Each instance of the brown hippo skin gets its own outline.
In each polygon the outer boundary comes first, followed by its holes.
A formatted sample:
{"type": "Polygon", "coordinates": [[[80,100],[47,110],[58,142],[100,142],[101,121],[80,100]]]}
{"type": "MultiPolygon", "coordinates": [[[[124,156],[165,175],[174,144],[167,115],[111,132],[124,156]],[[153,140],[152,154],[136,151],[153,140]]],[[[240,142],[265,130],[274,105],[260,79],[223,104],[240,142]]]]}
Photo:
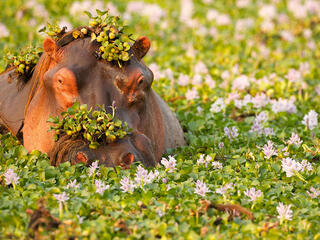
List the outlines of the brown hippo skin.
{"type": "MultiPolygon", "coordinates": [[[[68,32],[58,43],[49,38],[44,40],[43,45],[44,52],[35,68],[33,75],[26,83],[21,83],[12,77],[14,70],[8,70],[0,75],[0,124],[6,127],[15,135],[24,123],[22,130],[24,146],[30,151],[36,149],[50,154],[51,162],[54,166],[65,161],[71,161],[71,163],[83,162],[90,164],[94,159],[99,159],[101,164],[108,166],[113,166],[117,165],[128,166],[134,161],[140,161],[146,166],[153,166],[160,161],[162,154],[169,148],[174,148],[185,144],[183,132],[177,119],[168,106],[151,88],[153,80],[153,73],[144,63],[142,59],[150,48],[150,40],[146,37],[140,37],[133,45],[130,51],[131,57],[129,61],[122,63],[122,67],[97,58],[94,53],[100,47],[88,38],[66,41],[73,32],[68,32]],[[56,143],[53,140],[53,131],[48,131],[51,125],[47,121],[50,116],[58,116],[75,102],[93,107],[100,105],[111,106],[114,102],[116,109],[116,116],[127,123],[133,129],[132,133],[112,144],[103,144],[96,150],[89,149],[87,144],[82,140],[77,141],[66,139],[56,143]]],[[[112,108],[106,107],[107,111],[112,108]]]]}

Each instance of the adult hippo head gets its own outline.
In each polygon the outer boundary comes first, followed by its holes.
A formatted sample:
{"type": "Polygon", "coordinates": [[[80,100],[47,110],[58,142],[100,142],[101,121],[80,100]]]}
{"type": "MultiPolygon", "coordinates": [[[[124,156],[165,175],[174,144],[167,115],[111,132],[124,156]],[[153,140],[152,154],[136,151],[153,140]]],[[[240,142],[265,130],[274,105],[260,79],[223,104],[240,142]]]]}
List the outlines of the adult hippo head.
{"type": "Polygon", "coordinates": [[[147,166],[154,166],[160,159],[166,148],[173,148],[184,144],[183,132],[175,116],[164,102],[151,88],[153,80],[153,73],[144,63],[142,59],[147,53],[150,47],[150,40],[146,37],[141,37],[135,41],[130,50],[130,58],[128,62],[123,62],[121,67],[116,64],[98,58],[95,54],[99,46],[89,38],[72,39],[72,32],[67,33],[57,42],[50,38],[45,39],[43,43],[43,53],[35,69],[31,79],[26,83],[22,90],[17,89],[16,85],[9,81],[3,81],[10,77],[10,72],[6,72],[0,76],[0,124],[7,126],[13,134],[16,134],[23,118],[25,123],[22,130],[24,146],[30,151],[36,149],[50,154],[52,164],[56,165],[65,161],[90,163],[96,159],[107,166],[121,165],[128,166],[134,161],[140,161],[147,166]],[[115,103],[116,115],[120,120],[127,122],[129,127],[133,129],[132,133],[113,143],[103,144],[96,150],[89,149],[88,144],[82,140],[71,141],[67,138],[56,143],[53,139],[54,131],[48,131],[50,124],[47,120],[51,116],[58,116],[76,102],[87,105],[94,108],[99,105],[109,106],[115,103]],[[14,111],[10,105],[16,103],[20,105],[14,111]]]}

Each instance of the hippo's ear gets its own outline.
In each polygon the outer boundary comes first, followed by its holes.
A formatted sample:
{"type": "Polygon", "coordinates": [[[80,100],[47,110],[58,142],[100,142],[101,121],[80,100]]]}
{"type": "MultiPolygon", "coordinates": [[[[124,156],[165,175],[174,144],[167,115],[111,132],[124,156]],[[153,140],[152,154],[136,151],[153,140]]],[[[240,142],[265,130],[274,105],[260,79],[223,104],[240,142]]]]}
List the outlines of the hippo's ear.
{"type": "Polygon", "coordinates": [[[135,55],[139,60],[143,58],[146,55],[150,48],[150,41],[146,36],[142,36],[138,38],[133,45],[132,48],[135,55]]]}
{"type": "Polygon", "coordinates": [[[46,38],[43,42],[43,48],[46,53],[51,57],[54,57],[55,54],[59,48],[55,41],[51,38],[46,38]]]}

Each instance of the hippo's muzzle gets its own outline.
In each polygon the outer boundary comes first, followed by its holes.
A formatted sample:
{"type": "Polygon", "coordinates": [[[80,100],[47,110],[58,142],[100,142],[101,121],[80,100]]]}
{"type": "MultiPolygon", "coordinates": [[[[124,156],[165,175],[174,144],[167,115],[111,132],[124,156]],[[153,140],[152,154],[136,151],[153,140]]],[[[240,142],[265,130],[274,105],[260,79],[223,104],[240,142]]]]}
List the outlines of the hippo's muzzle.
{"type": "Polygon", "coordinates": [[[57,166],[61,163],[69,161],[71,164],[84,163],[89,166],[94,160],[99,160],[99,163],[108,167],[120,166],[124,168],[129,168],[132,163],[138,161],[147,167],[154,167],[156,163],[150,139],[143,134],[135,132],[128,135],[122,139],[118,140],[115,142],[102,144],[96,149],[90,149],[87,142],[83,140],[75,139],[69,136],[65,136],[61,138],[56,142],[54,147],[50,154],[51,165],[57,166]]]}

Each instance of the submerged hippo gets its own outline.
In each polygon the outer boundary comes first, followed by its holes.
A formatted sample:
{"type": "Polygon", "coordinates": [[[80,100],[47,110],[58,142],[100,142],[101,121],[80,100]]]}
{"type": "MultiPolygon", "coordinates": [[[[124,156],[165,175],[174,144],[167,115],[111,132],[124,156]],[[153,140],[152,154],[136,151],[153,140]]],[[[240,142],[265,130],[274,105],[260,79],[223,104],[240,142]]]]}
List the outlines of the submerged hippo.
{"type": "Polygon", "coordinates": [[[150,49],[150,40],[146,37],[141,37],[135,41],[130,50],[130,60],[124,63],[121,67],[116,64],[97,58],[94,53],[99,46],[88,38],[72,39],[72,31],[67,33],[57,41],[50,38],[45,39],[43,43],[44,52],[38,62],[30,79],[24,82],[18,81],[14,76],[14,69],[8,69],[0,75],[0,127],[4,126],[14,135],[21,131],[24,145],[29,151],[36,149],[49,154],[52,164],[56,165],[62,162],[69,161],[73,163],[83,162],[89,165],[94,159],[99,159],[101,164],[108,166],[123,165],[129,165],[134,161],[140,161],[146,166],[155,166],[166,149],[180,146],[185,143],[182,129],[178,121],[167,105],[152,89],[153,73],[144,63],[142,59],[150,49]],[[119,119],[126,122],[133,129],[132,133],[122,139],[110,144],[104,144],[95,150],[89,149],[88,144],[82,140],[74,141],[66,138],[54,143],[53,136],[55,132],[49,130],[51,124],[47,121],[50,116],[58,116],[76,102],[93,107],[100,105],[110,106],[115,101],[116,114],[119,119]]]}

